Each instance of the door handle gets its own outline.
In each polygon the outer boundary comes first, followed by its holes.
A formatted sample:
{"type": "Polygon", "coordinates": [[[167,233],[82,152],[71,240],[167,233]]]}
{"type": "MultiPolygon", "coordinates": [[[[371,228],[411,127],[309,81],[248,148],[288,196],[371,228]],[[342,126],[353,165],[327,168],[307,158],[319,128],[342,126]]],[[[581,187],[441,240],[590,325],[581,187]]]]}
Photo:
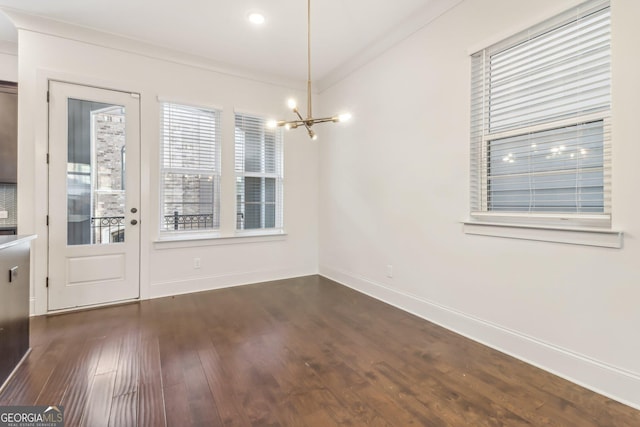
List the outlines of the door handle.
{"type": "Polygon", "coordinates": [[[135,219],[132,219],[130,223],[132,224],[130,225],[135,225],[139,222],[135,219]]]}

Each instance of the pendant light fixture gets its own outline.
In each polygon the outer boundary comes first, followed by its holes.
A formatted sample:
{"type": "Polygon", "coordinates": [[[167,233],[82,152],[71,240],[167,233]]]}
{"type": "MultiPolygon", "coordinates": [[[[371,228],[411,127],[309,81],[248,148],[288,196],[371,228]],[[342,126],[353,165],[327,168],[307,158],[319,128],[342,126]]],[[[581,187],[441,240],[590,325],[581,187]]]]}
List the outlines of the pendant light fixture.
{"type": "Polygon", "coordinates": [[[298,119],[288,121],[284,120],[278,121],[273,121],[269,123],[270,127],[284,127],[287,129],[293,129],[304,126],[307,131],[309,136],[312,140],[316,140],[317,136],[312,128],[315,124],[329,122],[343,122],[348,120],[352,117],[349,113],[345,113],[329,117],[319,118],[313,118],[312,113],[312,93],[311,70],[311,0],[308,0],[307,27],[308,31],[307,44],[308,75],[307,84],[307,117],[303,118],[294,99],[288,99],[288,107],[297,115],[298,119]]]}

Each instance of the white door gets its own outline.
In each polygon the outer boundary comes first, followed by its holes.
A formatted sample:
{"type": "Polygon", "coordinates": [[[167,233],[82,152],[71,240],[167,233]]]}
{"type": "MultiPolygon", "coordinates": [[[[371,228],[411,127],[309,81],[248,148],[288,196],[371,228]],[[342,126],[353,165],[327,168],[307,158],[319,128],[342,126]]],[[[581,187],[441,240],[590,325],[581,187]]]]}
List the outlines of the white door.
{"type": "Polygon", "coordinates": [[[139,170],[140,132],[139,95],[52,81],[49,85],[49,236],[48,310],[58,310],[135,299],[139,297],[139,251],[140,247],[139,204],[140,197],[139,170]]]}

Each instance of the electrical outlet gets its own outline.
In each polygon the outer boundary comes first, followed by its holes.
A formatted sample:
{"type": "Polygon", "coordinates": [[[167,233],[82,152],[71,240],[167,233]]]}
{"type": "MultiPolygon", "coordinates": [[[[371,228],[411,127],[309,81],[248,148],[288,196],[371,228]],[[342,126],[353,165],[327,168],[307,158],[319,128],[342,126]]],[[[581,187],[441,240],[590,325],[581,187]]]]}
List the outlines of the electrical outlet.
{"type": "Polygon", "coordinates": [[[393,266],[389,264],[388,266],[387,264],[387,270],[386,275],[388,278],[392,278],[393,276],[393,266]]]}
{"type": "Polygon", "coordinates": [[[0,210],[0,219],[7,219],[8,217],[8,211],[4,210],[0,210]]]}
{"type": "Polygon", "coordinates": [[[193,262],[194,268],[195,269],[200,269],[201,265],[201,259],[199,258],[194,258],[194,264],[193,262]]]}

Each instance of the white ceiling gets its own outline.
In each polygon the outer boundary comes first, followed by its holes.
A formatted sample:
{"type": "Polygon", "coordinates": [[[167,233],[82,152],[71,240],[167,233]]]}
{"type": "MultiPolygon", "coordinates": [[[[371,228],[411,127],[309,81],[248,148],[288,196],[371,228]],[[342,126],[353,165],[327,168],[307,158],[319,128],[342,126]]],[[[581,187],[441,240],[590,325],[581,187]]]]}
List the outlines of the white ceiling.
{"type": "MultiPolygon", "coordinates": [[[[56,20],[111,33],[213,60],[241,69],[262,72],[288,79],[306,80],[306,0],[106,0],[0,0],[0,7],[5,7],[56,20]],[[252,26],[246,18],[249,11],[258,11],[264,14],[266,21],[261,27],[252,26]]],[[[373,56],[376,44],[380,46],[379,50],[407,36],[462,0],[313,0],[311,5],[312,21],[312,71],[314,80],[325,78],[343,66],[364,55],[373,56]]],[[[0,20],[0,40],[17,41],[17,32],[3,15],[0,20]]]]}

